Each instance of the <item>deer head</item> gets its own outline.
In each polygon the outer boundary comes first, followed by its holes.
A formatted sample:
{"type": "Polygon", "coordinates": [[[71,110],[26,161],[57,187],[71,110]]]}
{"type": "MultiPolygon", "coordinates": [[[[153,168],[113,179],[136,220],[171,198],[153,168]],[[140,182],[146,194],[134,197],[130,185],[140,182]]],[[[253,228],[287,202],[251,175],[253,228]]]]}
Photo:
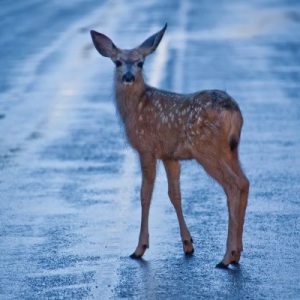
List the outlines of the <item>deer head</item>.
{"type": "Polygon", "coordinates": [[[167,27],[167,23],[159,32],[154,34],[147,39],[139,46],[135,48],[128,50],[118,48],[112,41],[110,38],[103,34],[97,32],[93,30],[90,31],[91,35],[94,45],[97,50],[102,56],[109,57],[114,63],[116,67],[116,80],[120,83],[127,85],[132,85],[138,78],[142,78],[142,70],[145,58],[148,55],[155,51],[159,44],[162,38],[167,27]]]}

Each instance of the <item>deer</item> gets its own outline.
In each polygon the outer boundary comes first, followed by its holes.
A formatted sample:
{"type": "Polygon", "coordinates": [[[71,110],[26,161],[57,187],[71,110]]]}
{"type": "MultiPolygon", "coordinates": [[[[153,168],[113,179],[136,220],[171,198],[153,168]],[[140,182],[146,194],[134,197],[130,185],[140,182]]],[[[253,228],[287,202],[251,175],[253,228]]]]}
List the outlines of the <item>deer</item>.
{"type": "Polygon", "coordinates": [[[180,161],[194,159],[202,166],[207,173],[221,185],[227,197],[228,215],[228,228],[226,250],[222,259],[215,267],[220,268],[228,268],[230,264],[239,265],[243,245],[242,241],[244,222],[249,190],[249,181],[241,167],[238,154],[238,149],[243,121],[242,113],[236,101],[224,91],[218,90],[204,90],[189,94],[181,94],[163,90],[147,85],[144,80],[143,69],[145,58],[156,50],[162,39],[167,27],[167,22],[162,29],[145,40],[142,44],[132,49],[122,49],[117,47],[109,37],[94,30],[89,31],[96,50],[103,56],[111,59],[115,65],[114,86],[116,109],[124,126],[125,132],[129,143],[138,154],[142,175],[140,195],[141,207],[141,219],[139,237],[137,247],[130,257],[134,259],[141,259],[149,246],[149,212],[156,174],[156,166],[158,160],[162,161],[166,172],[168,185],[168,195],[177,215],[184,254],[189,256],[194,253],[193,239],[184,218],[181,201],[180,178],[180,161]]]}

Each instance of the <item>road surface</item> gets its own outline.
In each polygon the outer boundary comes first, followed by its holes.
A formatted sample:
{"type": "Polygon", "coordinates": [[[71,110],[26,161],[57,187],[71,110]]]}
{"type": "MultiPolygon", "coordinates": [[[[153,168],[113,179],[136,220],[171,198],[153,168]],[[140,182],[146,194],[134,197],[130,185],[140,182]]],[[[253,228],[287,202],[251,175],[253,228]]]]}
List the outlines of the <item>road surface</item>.
{"type": "Polygon", "coordinates": [[[300,180],[300,6],[299,1],[270,0],[234,1],[157,1],[94,1],[43,1],[39,0],[15,1],[4,0],[1,4],[0,20],[0,171],[0,299],[7,299],[299,299],[300,295],[300,233],[299,210],[300,180]],[[128,48],[136,46],[167,22],[169,26],[162,43],[145,65],[146,78],[151,85],[179,92],[186,92],[214,88],[226,90],[239,102],[245,120],[240,148],[240,157],[251,184],[244,236],[244,251],[239,269],[221,270],[213,268],[224,253],[227,229],[227,211],[225,197],[220,187],[193,160],[182,163],[182,188],[184,213],[195,243],[195,255],[189,259],[183,256],[175,213],[168,199],[165,174],[160,163],[150,215],[150,248],[141,262],[129,258],[137,243],[140,212],[139,196],[140,172],[136,155],[128,146],[115,112],[112,87],[113,65],[92,48],[89,30],[94,29],[109,35],[119,47],[128,48]]]}

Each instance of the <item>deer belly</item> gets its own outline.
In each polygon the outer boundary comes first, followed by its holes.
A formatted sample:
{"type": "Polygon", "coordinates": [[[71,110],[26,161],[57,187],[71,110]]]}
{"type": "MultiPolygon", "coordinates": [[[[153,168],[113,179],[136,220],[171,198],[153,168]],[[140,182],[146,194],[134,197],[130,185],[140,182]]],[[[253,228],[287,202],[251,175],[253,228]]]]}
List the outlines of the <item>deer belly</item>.
{"type": "Polygon", "coordinates": [[[192,159],[192,155],[191,151],[189,147],[185,142],[184,144],[180,144],[176,147],[174,152],[173,153],[173,157],[171,158],[179,160],[192,159]]]}
{"type": "Polygon", "coordinates": [[[165,144],[167,143],[162,143],[158,152],[156,156],[159,159],[171,159],[180,160],[191,159],[192,155],[191,151],[189,147],[186,143],[181,143],[176,142],[171,144],[172,143],[165,144]]]}

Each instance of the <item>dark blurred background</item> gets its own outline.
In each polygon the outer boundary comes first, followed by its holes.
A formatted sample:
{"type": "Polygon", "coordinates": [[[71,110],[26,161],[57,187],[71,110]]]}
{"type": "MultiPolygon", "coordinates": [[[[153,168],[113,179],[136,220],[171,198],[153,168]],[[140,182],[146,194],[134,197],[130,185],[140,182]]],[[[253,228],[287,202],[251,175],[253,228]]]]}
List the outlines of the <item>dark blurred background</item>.
{"type": "Polygon", "coordinates": [[[207,1],[157,1],[32,0],[20,1],[1,0],[0,19],[0,276],[0,299],[116,299],[121,298],[148,299],[205,299],[209,298],[248,299],[297,299],[299,295],[299,262],[300,126],[300,2],[295,0],[207,1]],[[182,163],[182,187],[184,212],[195,242],[196,254],[188,260],[183,256],[176,217],[168,198],[164,171],[159,167],[150,219],[150,248],[142,262],[131,261],[128,257],[136,245],[140,221],[139,200],[140,173],[136,155],[127,145],[115,112],[113,96],[113,63],[99,56],[92,46],[89,30],[94,29],[107,35],[121,48],[132,48],[163,26],[167,21],[168,28],[162,43],[145,65],[145,74],[149,84],[165,89],[187,93],[204,89],[224,89],[238,101],[245,119],[240,150],[240,157],[251,186],[244,236],[244,251],[239,269],[225,271],[215,270],[214,265],[222,258],[227,230],[227,211],[225,197],[220,187],[208,177],[198,164],[192,161],[182,163]]]}

